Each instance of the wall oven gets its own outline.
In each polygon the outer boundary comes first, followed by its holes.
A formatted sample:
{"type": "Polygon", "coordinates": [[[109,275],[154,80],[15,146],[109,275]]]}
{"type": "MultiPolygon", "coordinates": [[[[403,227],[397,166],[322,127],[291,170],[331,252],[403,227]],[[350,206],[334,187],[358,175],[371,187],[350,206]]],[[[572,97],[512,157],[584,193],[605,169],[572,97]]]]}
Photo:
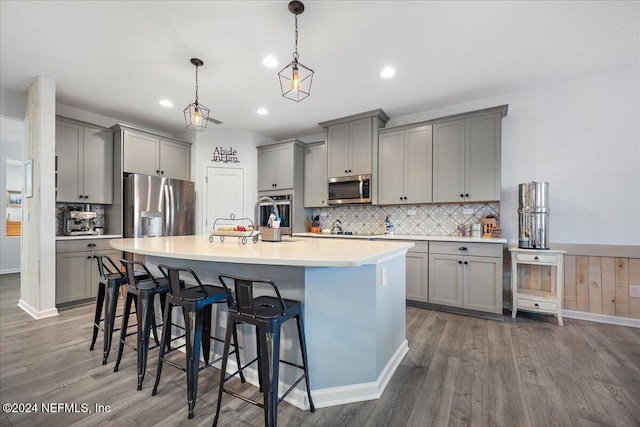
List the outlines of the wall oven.
{"type": "MultiPolygon", "coordinates": [[[[276,203],[281,220],[280,228],[283,235],[291,235],[293,230],[292,221],[292,195],[279,195],[275,196],[270,196],[276,203]]],[[[261,202],[258,207],[259,223],[260,227],[266,227],[267,225],[270,214],[274,213],[273,205],[268,202],[261,202]]]]}
{"type": "Polygon", "coordinates": [[[371,204],[371,175],[357,175],[354,176],[330,178],[328,184],[328,204],[371,204]]]}

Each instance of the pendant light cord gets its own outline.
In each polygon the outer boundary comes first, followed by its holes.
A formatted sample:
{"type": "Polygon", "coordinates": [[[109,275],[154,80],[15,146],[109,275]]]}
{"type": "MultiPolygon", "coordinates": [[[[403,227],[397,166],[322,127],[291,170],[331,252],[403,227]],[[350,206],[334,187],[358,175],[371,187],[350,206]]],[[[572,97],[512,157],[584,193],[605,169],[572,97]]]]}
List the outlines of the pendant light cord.
{"type": "Polygon", "coordinates": [[[195,100],[195,104],[197,107],[198,103],[198,65],[196,65],[196,83],[195,100]]]}
{"type": "Polygon", "coordinates": [[[299,56],[298,53],[298,27],[297,22],[298,18],[298,14],[295,14],[295,40],[294,49],[293,58],[297,60],[299,56]]]}

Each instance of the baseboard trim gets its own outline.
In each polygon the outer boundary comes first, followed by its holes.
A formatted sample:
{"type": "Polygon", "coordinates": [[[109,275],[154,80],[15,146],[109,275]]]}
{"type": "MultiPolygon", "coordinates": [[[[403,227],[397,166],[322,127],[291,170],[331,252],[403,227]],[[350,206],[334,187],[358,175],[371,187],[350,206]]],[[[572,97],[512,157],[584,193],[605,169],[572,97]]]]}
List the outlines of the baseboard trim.
{"type": "Polygon", "coordinates": [[[640,319],[636,319],[607,315],[570,310],[563,309],[562,312],[563,317],[575,319],[622,326],[640,328],[640,319]]]}
{"type": "Polygon", "coordinates": [[[38,320],[50,317],[58,316],[58,310],[55,308],[50,309],[41,311],[36,310],[23,300],[21,298],[18,303],[18,307],[20,308],[36,320],[38,320]]]}
{"type": "Polygon", "coordinates": [[[0,270],[0,275],[8,274],[19,273],[21,272],[21,269],[19,268],[15,269],[8,269],[0,270]]]}

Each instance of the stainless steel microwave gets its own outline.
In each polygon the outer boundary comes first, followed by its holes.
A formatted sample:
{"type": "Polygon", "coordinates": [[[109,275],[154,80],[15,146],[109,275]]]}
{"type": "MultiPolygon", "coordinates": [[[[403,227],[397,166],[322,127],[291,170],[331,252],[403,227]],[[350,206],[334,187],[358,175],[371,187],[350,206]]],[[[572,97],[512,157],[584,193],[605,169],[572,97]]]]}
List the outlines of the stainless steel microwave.
{"type": "Polygon", "coordinates": [[[328,183],[328,204],[371,204],[371,175],[357,175],[355,176],[329,178],[328,183]]]}

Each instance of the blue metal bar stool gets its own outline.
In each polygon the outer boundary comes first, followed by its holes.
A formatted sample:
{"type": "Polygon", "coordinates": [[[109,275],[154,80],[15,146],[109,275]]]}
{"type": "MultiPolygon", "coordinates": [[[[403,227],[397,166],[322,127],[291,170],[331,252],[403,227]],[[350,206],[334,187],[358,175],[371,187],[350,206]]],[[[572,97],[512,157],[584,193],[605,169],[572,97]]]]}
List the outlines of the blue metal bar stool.
{"type": "Polygon", "coordinates": [[[244,278],[220,274],[219,279],[229,295],[229,314],[223,355],[216,413],[212,426],[217,427],[223,393],[229,394],[240,399],[263,408],[266,426],[273,427],[277,426],[277,406],[304,378],[311,412],[315,411],[310,391],[307,356],[303,317],[302,302],[282,298],[276,284],[269,280],[244,278]],[[258,357],[246,365],[258,361],[258,369],[263,397],[262,404],[225,388],[224,384],[238,373],[236,372],[226,377],[226,369],[232,332],[232,326],[237,323],[255,324],[258,341],[258,357]],[[292,318],[296,319],[303,365],[299,365],[280,359],[280,332],[282,324],[292,318]],[[279,362],[304,370],[303,375],[280,397],[278,396],[279,362]],[[254,284],[269,284],[277,297],[267,296],[254,297],[254,284]],[[235,300],[225,280],[234,281],[235,300]]]}
{"type": "MultiPolygon", "coordinates": [[[[115,319],[123,315],[116,315],[118,295],[122,286],[127,283],[127,277],[109,256],[105,255],[93,255],[97,262],[99,274],[98,297],[97,295],[93,334],[90,349],[92,351],[96,342],[99,329],[103,331],[103,366],[107,363],[112,341],[113,332],[120,329],[115,327],[115,319]],[[102,314],[102,309],[104,305],[104,314],[102,314]]],[[[134,270],[135,277],[139,279],[148,278],[147,272],[140,270],[134,270]]]]}
{"type": "MultiPolygon", "coordinates": [[[[197,394],[198,378],[199,371],[208,367],[222,359],[220,358],[209,362],[211,338],[222,343],[225,341],[211,335],[212,304],[227,303],[228,295],[224,288],[202,283],[194,271],[190,269],[160,265],[159,269],[168,279],[170,287],[164,311],[163,325],[169,324],[173,307],[182,307],[186,332],[186,368],[180,366],[165,359],[166,354],[181,347],[176,347],[165,352],[165,346],[168,342],[169,336],[169,328],[163,328],[155,384],[151,395],[156,396],[164,362],[187,373],[188,419],[193,418],[197,394]],[[198,285],[190,287],[181,286],[180,272],[189,273],[198,285]],[[199,368],[201,347],[205,364],[199,368]]],[[[235,323],[231,325],[234,349],[240,373],[241,380],[244,384],[245,379],[241,369],[239,353],[237,349],[237,336],[235,323]]]]}
{"type": "MultiPolygon", "coordinates": [[[[156,345],[160,345],[157,336],[154,305],[154,297],[159,294],[162,308],[164,308],[169,286],[167,279],[154,277],[142,262],[120,259],[121,263],[125,266],[128,283],[127,288],[127,295],[123,314],[119,347],[114,372],[118,371],[125,345],[137,351],[137,361],[138,381],[137,390],[141,390],[145,374],[149,348],[156,348],[148,346],[151,330],[153,330],[156,345]],[[131,306],[133,301],[137,301],[136,315],[137,321],[137,340],[136,347],[126,342],[126,337],[133,334],[128,334],[127,330],[131,306]],[[147,273],[148,278],[142,279],[136,278],[134,269],[137,264],[147,273]]],[[[171,325],[165,324],[163,330],[170,329],[171,325]]]]}

